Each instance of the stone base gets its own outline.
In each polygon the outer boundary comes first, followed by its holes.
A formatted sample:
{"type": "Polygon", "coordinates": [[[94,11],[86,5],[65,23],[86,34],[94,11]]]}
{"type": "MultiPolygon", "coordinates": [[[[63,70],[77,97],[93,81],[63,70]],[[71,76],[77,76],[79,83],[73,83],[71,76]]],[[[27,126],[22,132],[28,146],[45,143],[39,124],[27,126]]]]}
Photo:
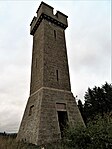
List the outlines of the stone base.
{"type": "Polygon", "coordinates": [[[32,144],[40,145],[48,143],[57,141],[57,140],[61,139],[61,135],[59,123],[58,119],[58,115],[57,111],[63,111],[63,110],[67,111],[68,119],[69,123],[73,125],[77,124],[78,122],[82,124],[83,124],[83,121],[76,103],[75,99],[70,91],[67,91],[51,88],[44,87],[42,88],[30,96],[24,113],[23,119],[21,123],[20,129],[17,136],[17,140],[22,140],[25,142],[34,143],[32,144]],[[63,106],[64,104],[65,106],[65,107],[63,106]]]}

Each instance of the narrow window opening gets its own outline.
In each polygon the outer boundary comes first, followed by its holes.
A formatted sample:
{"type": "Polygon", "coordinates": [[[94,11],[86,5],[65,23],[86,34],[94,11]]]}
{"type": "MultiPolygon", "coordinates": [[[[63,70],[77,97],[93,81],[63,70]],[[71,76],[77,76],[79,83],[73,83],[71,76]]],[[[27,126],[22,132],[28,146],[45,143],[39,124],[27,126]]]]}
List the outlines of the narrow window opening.
{"type": "Polygon", "coordinates": [[[64,138],[64,130],[66,129],[68,122],[68,120],[67,111],[57,111],[58,115],[59,127],[60,127],[61,137],[64,138]]]}
{"type": "Polygon", "coordinates": [[[34,105],[30,106],[29,112],[29,116],[31,116],[33,112],[34,108],[34,105]]]}
{"type": "Polygon", "coordinates": [[[56,41],[56,30],[54,30],[54,37],[56,41]]]}
{"type": "Polygon", "coordinates": [[[58,82],[59,80],[59,74],[57,69],[56,71],[56,76],[58,82]]]}

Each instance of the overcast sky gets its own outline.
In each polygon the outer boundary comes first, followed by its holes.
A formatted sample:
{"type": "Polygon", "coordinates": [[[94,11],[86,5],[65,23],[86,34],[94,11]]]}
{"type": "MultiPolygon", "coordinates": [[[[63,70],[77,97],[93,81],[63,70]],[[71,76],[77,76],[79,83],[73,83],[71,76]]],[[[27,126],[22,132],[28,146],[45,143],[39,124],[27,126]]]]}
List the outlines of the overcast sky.
{"type": "MultiPolygon", "coordinates": [[[[55,8],[54,11],[58,10],[69,16],[68,17],[68,27],[66,30],[66,40],[68,57],[70,74],[71,83],[72,91],[75,97],[77,94],[79,99],[85,100],[82,98],[89,87],[100,86],[106,82],[111,83],[111,4],[110,0],[90,0],[69,1],[65,0],[61,1],[55,1],[43,0],[47,3],[55,8]]],[[[17,132],[21,121],[28,97],[29,97],[30,83],[31,60],[32,50],[32,37],[30,34],[30,23],[34,15],[36,15],[36,11],[41,1],[40,0],[36,1],[7,1],[3,0],[5,1],[0,1],[0,69],[1,67],[0,76],[0,131],[13,132],[17,132]]]]}

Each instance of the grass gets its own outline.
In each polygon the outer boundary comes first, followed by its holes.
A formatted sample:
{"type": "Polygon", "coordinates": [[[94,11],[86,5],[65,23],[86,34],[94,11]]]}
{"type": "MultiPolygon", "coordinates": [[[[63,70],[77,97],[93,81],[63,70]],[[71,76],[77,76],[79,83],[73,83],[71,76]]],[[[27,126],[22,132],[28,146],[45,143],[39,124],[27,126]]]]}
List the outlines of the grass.
{"type": "MultiPolygon", "coordinates": [[[[17,134],[12,134],[0,133],[0,149],[43,149],[42,147],[39,147],[35,145],[27,143],[21,142],[17,142],[16,139],[17,134]]],[[[44,145],[44,149],[63,149],[67,149],[60,143],[62,142],[57,142],[50,144],[51,143],[44,145]]]]}
{"type": "Polygon", "coordinates": [[[42,148],[38,147],[35,145],[22,142],[17,142],[16,139],[17,134],[12,134],[0,133],[0,149],[40,149],[42,148]]]}

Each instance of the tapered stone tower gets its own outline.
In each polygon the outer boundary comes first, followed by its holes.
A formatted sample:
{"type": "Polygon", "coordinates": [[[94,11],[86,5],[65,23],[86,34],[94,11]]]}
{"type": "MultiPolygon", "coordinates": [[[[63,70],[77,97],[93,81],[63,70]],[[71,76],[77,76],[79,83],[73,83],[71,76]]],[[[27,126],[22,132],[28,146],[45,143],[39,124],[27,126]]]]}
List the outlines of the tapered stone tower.
{"type": "Polygon", "coordinates": [[[21,140],[35,144],[39,145],[58,140],[63,136],[63,130],[67,123],[73,124],[74,125],[78,123],[83,123],[83,121],[76,103],[75,99],[71,91],[69,73],[67,55],[65,36],[65,30],[68,25],[67,20],[67,16],[62,13],[58,11],[54,16],[53,12],[53,8],[42,1],[37,11],[37,17],[34,17],[30,25],[31,27],[30,34],[33,35],[33,41],[32,62],[31,75],[30,94],[21,124],[17,137],[17,140],[21,140]]]}

